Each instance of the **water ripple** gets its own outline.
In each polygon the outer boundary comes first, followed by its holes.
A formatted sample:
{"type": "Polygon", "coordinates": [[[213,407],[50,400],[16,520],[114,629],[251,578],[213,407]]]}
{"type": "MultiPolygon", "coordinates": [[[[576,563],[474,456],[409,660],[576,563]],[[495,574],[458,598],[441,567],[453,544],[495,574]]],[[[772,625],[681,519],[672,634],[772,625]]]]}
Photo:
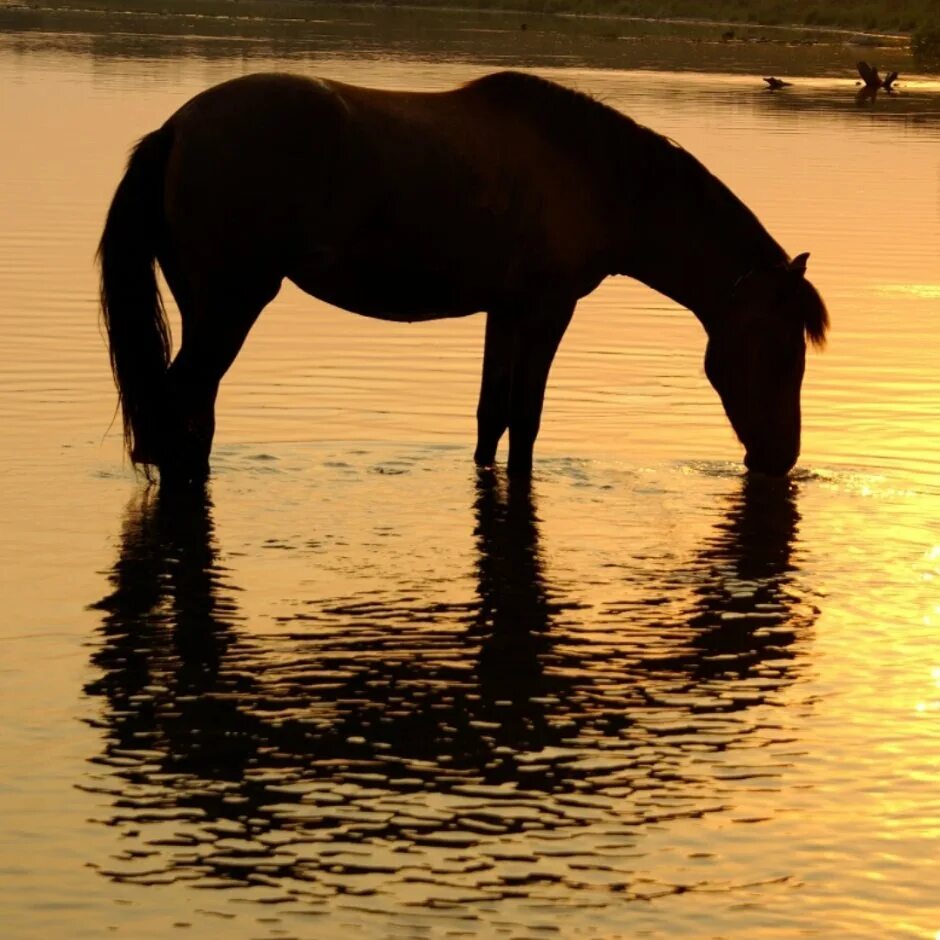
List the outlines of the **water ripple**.
{"type": "Polygon", "coordinates": [[[796,646],[811,634],[816,613],[795,588],[791,552],[799,518],[791,487],[745,481],[729,499],[722,519],[692,558],[670,568],[659,557],[622,580],[617,595],[597,604],[547,576],[534,490],[485,473],[478,481],[473,505],[475,561],[454,601],[406,578],[382,595],[305,596],[275,616],[276,632],[261,634],[249,629],[215,544],[212,504],[206,495],[191,496],[184,507],[166,494],[152,494],[129,507],[108,596],[97,604],[103,621],[88,694],[100,699],[105,746],[87,786],[113,806],[106,822],[122,831],[129,847],[102,871],[116,882],[149,885],[183,881],[194,887],[252,889],[272,903],[354,896],[379,898],[395,910],[452,908],[510,898],[528,903],[629,903],[677,892],[737,890],[733,878],[654,876],[637,863],[640,844],[661,827],[718,814],[739,825],[758,821],[738,809],[742,790],[771,787],[787,764],[787,720],[772,707],[797,676],[796,646]]]}

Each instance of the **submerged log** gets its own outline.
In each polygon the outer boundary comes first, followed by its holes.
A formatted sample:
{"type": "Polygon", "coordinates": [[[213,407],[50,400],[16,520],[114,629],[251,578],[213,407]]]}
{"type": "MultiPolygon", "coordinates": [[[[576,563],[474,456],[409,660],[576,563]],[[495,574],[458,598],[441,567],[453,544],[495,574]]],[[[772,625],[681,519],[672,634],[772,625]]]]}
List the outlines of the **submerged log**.
{"type": "Polygon", "coordinates": [[[869,65],[866,61],[862,60],[857,63],[857,69],[867,89],[876,90],[882,87],[883,83],[878,73],[877,67],[873,64],[869,65]]]}

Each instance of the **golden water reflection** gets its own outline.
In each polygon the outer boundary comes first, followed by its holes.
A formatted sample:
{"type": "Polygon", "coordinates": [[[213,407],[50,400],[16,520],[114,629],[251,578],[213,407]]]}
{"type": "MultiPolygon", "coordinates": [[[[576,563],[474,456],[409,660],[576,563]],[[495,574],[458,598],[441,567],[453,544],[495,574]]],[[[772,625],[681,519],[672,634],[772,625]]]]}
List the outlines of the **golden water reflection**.
{"type": "MultiPolygon", "coordinates": [[[[619,905],[671,892],[733,890],[738,876],[721,865],[691,885],[667,868],[637,866],[650,830],[738,809],[740,782],[757,780],[771,792],[782,768],[766,711],[800,672],[798,648],[809,641],[816,612],[794,586],[792,553],[800,518],[794,484],[744,479],[728,498],[715,526],[685,564],[624,578],[620,599],[597,607],[580,599],[577,583],[558,583],[546,572],[536,487],[513,485],[496,473],[481,473],[469,515],[475,547],[472,570],[456,574],[463,599],[445,601],[404,588],[380,598],[304,597],[276,635],[258,635],[240,613],[239,591],[215,541],[211,497],[151,492],[129,504],[108,595],[95,605],[103,617],[87,693],[100,699],[104,744],[90,788],[113,804],[108,822],[121,832],[126,849],[104,867],[114,881],[144,885],[177,882],[257,893],[260,884],[277,898],[322,903],[338,895],[366,893],[397,914],[412,908],[505,897],[577,905],[582,891],[595,903],[619,905]]],[[[408,554],[398,560],[407,585],[408,554]]]]}
{"type": "Polygon", "coordinates": [[[596,21],[575,24],[569,38],[516,31],[485,40],[477,16],[436,37],[432,19],[404,13],[382,37],[340,24],[317,38],[186,35],[119,36],[111,21],[83,32],[10,27],[3,7],[0,24],[6,203],[0,218],[0,371],[5,525],[0,550],[5,612],[0,784],[11,819],[0,897],[5,937],[60,936],[111,929],[143,937],[245,935],[386,936],[389,923],[412,935],[533,935],[782,938],[836,930],[854,937],[926,937],[937,925],[937,599],[940,516],[936,298],[938,87],[935,77],[905,78],[900,94],[855,107],[854,49],[761,44],[585,37],[596,21]],[[213,491],[182,508],[156,493],[133,497],[121,532],[119,508],[136,485],[122,466],[113,390],[97,320],[93,248],[129,143],[206,85],[250,70],[285,68],[383,87],[449,88],[498,65],[525,66],[588,92],[682,142],[740,194],[790,252],[805,251],[835,320],[829,350],[811,358],[804,387],[804,450],[794,489],[778,498],[738,481],[740,450],[701,371],[703,335],[691,315],[625,279],[611,279],[581,305],[553,369],[534,490],[511,493],[500,478],[479,487],[469,464],[482,335],[477,319],[407,328],[350,317],[286,289],[258,324],[223,388],[213,491]],[[781,63],[798,79],[785,95],[764,94],[759,75],[781,63]]]}

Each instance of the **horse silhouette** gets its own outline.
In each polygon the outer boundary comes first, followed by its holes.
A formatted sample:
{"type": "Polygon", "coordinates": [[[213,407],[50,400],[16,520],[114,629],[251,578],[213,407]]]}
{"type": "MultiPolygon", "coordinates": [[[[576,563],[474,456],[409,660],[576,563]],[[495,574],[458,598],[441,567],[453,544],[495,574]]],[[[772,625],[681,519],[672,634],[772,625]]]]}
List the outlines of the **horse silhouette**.
{"type": "Polygon", "coordinates": [[[355,313],[397,322],[487,313],[475,461],[491,466],[504,431],[509,431],[508,470],[523,475],[530,473],[549,369],[577,302],[611,274],[631,275],[693,311],[709,335],[704,367],[754,470],[783,475],[795,464],[800,446],[800,394],[807,340],[822,345],[829,320],[821,298],[805,277],[807,253],[791,259],[747,207],[694,157],[675,143],[588,96],[531,75],[503,71],[446,92],[390,92],[285,74],[256,74],[225,82],[199,94],[138,143],[113,199],[100,243],[101,301],[131,460],[159,470],[163,480],[202,480],[208,474],[218,386],[259,314],[287,278],[309,294],[355,313]],[[169,330],[155,278],[158,262],[181,313],[182,343],[172,363],[169,330]]]}

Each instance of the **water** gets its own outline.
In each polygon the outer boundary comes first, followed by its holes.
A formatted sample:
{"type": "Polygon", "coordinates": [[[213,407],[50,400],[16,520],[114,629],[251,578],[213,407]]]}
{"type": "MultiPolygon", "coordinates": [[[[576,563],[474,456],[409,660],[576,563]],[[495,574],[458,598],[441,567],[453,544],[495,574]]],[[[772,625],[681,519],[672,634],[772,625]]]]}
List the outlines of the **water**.
{"type": "MultiPolygon", "coordinates": [[[[254,24],[229,14],[164,20],[48,10],[1,11],[0,78],[4,160],[0,169],[0,350],[2,659],[0,663],[0,912],[6,937],[634,937],[934,937],[939,929],[940,600],[938,305],[940,81],[912,74],[898,97],[858,107],[851,66],[861,54],[838,37],[810,46],[718,42],[710,32],[609,38],[603,21],[555,27],[482,17],[357,11],[343,22],[254,24]],[[480,318],[407,327],[351,317],[287,289],[264,315],[222,389],[214,476],[207,497],[173,502],[137,482],[122,461],[106,354],[97,326],[92,252],[129,144],[207,83],[284,63],[299,71],[387,87],[445,88],[501,64],[525,65],[594,94],[683,143],[732,186],[792,254],[804,251],[835,322],[829,350],[811,356],[804,391],[804,454],[790,482],[760,485],[740,477],[740,451],[702,371],[703,333],[691,315],[639,285],[612,279],[581,304],[553,370],[531,489],[470,465],[482,331],[480,318]],[[758,75],[784,71],[797,83],[786,95],[763,93],[758,75]]],[[[879,66],[906,62],[891,47],[877,51],[879,66]]]]}

